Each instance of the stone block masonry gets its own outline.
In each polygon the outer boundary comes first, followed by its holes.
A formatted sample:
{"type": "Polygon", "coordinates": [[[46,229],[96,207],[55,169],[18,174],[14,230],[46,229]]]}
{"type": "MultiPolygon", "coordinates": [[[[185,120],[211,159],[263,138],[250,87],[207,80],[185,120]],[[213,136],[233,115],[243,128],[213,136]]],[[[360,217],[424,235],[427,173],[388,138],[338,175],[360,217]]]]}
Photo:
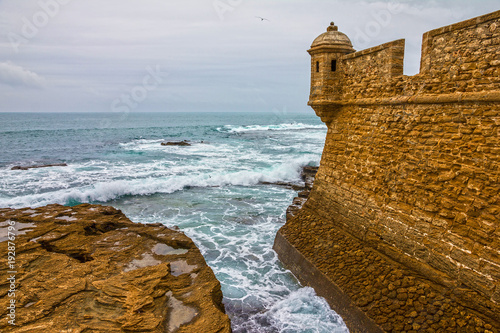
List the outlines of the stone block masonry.
{"type": "MultiPolygon", "coordinates": [[[[314,286],[314,278],[305,279],[304,265],[297,265],[294,260],[306,261],[316,272],[345,294],[351,305],[362,310],[367,319],[384,331],[449,332],[500,332],[500,33],[500,11],[427,32],[423,37],[421,68],[419,75],[403,76],[404,40],[398,40],[355,53],[349,40],[333,26],[314,41],[311,47],[311,91],[309,104],[329,127],[320,165],[313,188],[305,205],[279,232],[275,247],[281,259],[295,271],[301,280],[314,286]]],[[[351,325],[353,331],[364,331],[351,325]]]]}

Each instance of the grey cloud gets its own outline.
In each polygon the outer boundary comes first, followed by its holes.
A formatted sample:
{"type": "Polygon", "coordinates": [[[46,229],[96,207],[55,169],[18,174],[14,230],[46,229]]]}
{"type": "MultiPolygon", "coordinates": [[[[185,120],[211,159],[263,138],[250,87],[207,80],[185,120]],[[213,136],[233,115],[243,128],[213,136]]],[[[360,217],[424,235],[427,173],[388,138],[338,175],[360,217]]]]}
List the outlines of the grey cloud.
{"type": "Polygon", "coordinates": [[[42,77],[35,73],[20,66],[14,64],[10,62],[2,62],[0,65],[0,82],[7,85],[14,86],[22,86],[30,88],[43,88],[46,84],[46,80],[42,77]]]}

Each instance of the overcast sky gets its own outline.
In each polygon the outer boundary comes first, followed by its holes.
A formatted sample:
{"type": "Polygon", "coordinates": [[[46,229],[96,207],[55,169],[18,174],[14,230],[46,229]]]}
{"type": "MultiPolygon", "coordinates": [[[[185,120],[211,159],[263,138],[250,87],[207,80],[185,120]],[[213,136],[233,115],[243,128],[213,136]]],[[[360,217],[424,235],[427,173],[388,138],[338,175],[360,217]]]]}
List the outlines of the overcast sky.
{"type": "Polygon", "coordinates": [[[315,37],[324,32],[331,20],[351,38],[356,51],[400,38],[406,38],[405,74],[412,75],[418,73],[422,33],[430,30],[500,9],[497,0],[421,0],[399,1],[322,0],[65,0],[0,0],[0,111],[60,112],[87,111],[99,112],[122,111],[306,111],[309,91],[309,56],[306,51],[315,37]]]}

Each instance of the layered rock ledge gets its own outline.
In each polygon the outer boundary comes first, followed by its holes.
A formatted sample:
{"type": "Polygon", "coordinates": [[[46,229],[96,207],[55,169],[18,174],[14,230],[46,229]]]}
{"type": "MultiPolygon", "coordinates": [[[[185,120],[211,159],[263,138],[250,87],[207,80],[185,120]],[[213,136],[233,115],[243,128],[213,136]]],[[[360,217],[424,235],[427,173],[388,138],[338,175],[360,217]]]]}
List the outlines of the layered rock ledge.
{"type": "Polygon", "coordinates": [[[230,321],[224,309],[220,284],[193,242],[183,233],[169,229],[160,224],[140,224],[131,222],[122,212],[111,207],[85,204],[70,208],[58,204],[32,209],[0,209],[0,331],[21,332],[231,332],[230,321]],[[8,323],[15,312],[15,326],[8,323]],[[15,235],[15,241],[9,233],[9,227],[15,235]],[[15,309],[12,311],[11,301],[15,299],[15,309]]]}

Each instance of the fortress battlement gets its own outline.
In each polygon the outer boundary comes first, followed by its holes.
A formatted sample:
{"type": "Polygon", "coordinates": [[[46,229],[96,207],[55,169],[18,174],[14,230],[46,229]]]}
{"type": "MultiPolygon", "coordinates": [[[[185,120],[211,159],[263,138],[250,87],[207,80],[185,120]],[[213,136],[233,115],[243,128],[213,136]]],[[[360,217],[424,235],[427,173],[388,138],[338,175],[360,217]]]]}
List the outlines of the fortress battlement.
{"type": "MultiPolygon", "coordinates": [[[[500,10],[493,13],[430,31],[424,34],[423,38],[420,73],[413,76],[403,75],[403,66],[405,41],[401,39],[356,52],[352,49],[339,51],[334,48],[326,49],[324,45],[319,46],[313,44],[310,50],[311,56],[311,90],[309,103],[324,121],[328,122],[338,105],[391,103],[426,103],[430,100],[436,103],[449,103],[456,100],[500,101],[499,89],[500,81],[500,62],[499,58],[500,38],[497,33],[500,22],[500,10]],[[468,93],[487,92],[483,96],[468,93]],[[436,95],[447,95],[443,98],[436,98],[436,95]],[[330,112],[324,107],[330,103],[330,112]],[[335,70],[332,70],[332,62],[335,62],[335,70]],[[449,94],[456,94],[455,98],[449,94]]],[[[341,33],[336,30],[327,33],[341,33]]]]}

